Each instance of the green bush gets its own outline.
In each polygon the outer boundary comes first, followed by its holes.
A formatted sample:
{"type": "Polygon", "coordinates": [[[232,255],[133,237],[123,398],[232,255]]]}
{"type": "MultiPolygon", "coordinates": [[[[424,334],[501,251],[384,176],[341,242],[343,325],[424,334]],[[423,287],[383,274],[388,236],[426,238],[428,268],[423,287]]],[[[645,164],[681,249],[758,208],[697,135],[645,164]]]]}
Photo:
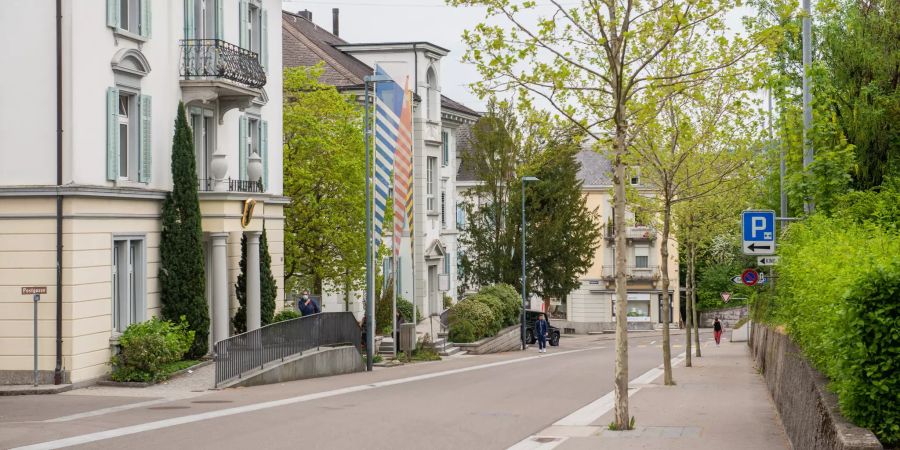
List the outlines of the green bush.
{"type": "Polygon", "coordinates": [[[471,301],[479,302],[490,308],[492,315],[492,320],[490,328],[491,335],[494,334],[505,326],[504,304],[501,300],[493,295],[482,293],[477,293],[466,300],[471,301]]]}
{"type": "Polygon", "coordinates": [[[841,318],[843,326],[835,350],[839,363],[835,373],[834,383],[840,402],[842,412],[853,422],[874,432],[886,446],[900,445],[900,257],[896,257],[891,265],[875,268],[849,290],[844,300],[847,309],[841,318]]]}
{"type": "Polygon", "coordinates": [[[520,293],[516,291],[513,287],[507,284],[500,283],[482,288],[479,293],[492,295],[500,300],[504,306],[503,313],[503,320],[504,326],[509,326],[520,322],[521,306],[521,298],[520,293]]]}
{"type": "Polygon", "coordinates": [[[165,378],[167,374],[166,366],[179,361],[191,347],[194,340],[195,332],[190,330],[186,319],[183,315],[178,325],[171,322],[153,318],[147,321],[130,325],[119,339],[121,352],[112,358],[110,362],[113,368],[111,378],[115,381],[155,382],[165,378]]]}
{"type": "Polygon", "coordinates": [[[780,248],[781,259],[777,269],[779,274],[776,297],[766,301],[767,320],[784,324],[791,337],[813,364],[828,377],[837,393],[845,415],[859,425],[869,427],[885,442],[897,442],[900,435],[899,401],[896,393],[900,391],[896,374],[900,371],[900,329],[897,325],[900,290],[897,283],[900,249],[900,239],[897,233],[873,223],[816,215],[803,222],[790,225],[780,248]]]}
{"type": "Polygon", "coordinates": [[[275,323],[288,320],[295,319],[301,317],[301,315],[299,312],[292,309],[284,309],[276,314],[272,319],[272,323],[275,323]]]}
{"type": "Polygon", "coordinates": [[[448,320],[449,322],[449,341],[461,343],[473,342],[485,337],[490,336],[498,330],[493,329],[494,319],[491,309],[484,303],[467,298],[467,299],[459,302],[450,308],[448,320]]]}

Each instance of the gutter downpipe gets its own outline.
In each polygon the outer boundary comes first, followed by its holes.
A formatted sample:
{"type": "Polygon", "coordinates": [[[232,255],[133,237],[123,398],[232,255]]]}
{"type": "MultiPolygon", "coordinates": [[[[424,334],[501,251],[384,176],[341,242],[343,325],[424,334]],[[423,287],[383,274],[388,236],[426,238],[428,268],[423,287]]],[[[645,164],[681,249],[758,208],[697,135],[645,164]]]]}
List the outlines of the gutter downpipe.
{"type": "Polygon", "coordinates": [[[63,199],[61,193],[61,188],[63,183],[62,168],[62,132],[62,47],[62,5],[61,0],[56,0],[56,64],[57,68],[56,81],[57,106],[56,117],[57,126],[56,159],[56,270],[56,357],[54,375],[54,384],[58,385],[63,383],[62,362],[62,261],[63,199]]]}
{"type": "Polygon", "coordinates": [[[418,73],[418,63],[417,44],[413,42],[414,60],[414,89],[415,97],[418,97],[418,83],[417,79],[418,73]]]}

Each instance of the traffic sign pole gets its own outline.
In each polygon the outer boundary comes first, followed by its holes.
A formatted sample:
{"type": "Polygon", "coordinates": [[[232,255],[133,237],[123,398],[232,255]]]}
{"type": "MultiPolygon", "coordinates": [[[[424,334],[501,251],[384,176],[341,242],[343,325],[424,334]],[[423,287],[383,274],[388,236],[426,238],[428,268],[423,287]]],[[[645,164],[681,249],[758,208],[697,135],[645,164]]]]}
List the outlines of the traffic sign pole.
{"type": "Polygon", "coordinates": [[[33,294],[33,321],[34,333],[33,344],[34,348],[33,355],[33,384],[36,388],[39,384],[38,375],[38,303],[40,299],[40,294],[33,294]]]}

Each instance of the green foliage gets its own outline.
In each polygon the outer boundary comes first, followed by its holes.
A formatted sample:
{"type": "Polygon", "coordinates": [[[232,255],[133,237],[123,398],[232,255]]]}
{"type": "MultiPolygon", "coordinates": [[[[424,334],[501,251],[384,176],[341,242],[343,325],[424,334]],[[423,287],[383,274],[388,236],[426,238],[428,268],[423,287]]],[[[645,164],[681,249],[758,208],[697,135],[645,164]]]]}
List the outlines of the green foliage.
{"type": "MultiPolygon", "coordinates": [[[[260,238],[260,265],[261,327],[273,323],[273,319],[277,294],[277,285],[271,270],[271,258],[268,248],[267,235],[264,229],[260,238]]],[[[235,292],[239,302],[239,307],[231,321],[236,333],[242,333],[246,331],[246,286],[247,254],[247,239],[246,234],[242,234],[241,243],[241,250],[240,271],[235,286],[235,292]]]]}
{"type": "Polygon", "coordinates": [[[365,174],[362,112],[354,97],[338,92],[334,87],[318,81],[324,70],[322,64],[312,67],[287,68],[284,72],[284,105],[283,109],[284,139],[284,194],[293,200],[285,210],[285,281],[289,291],[298,286],[311,286],[311,292],[322,293],[324,283],[351,291],[361,288],[364,279],[365,257],[365,174]]]}
{"type": "MultiPolygon", "coordinates": [[[[390,280],[376,303],[376,328],[379,327],[383,334],[391,334],[393,323],[392,313],[393,307],[393,284],[390,280]]],[[[396,307],[401,316],[406,323],[413,323],[413,303],[398,295],[396,307]]],[[[421,319],[421,313],[416,310],[416,319],[414,323],[418,323],[421,319]]]]}
{"type": "Polygon", "coordinates": [[[177,322],[184,316],[194,334],[194,341],[188,353],[190,358],[199,358],[207,353],[208,347],[209,320],[205,284],[205,268],[201,220],[197,190],[195,159],[192,135],[186,117],[183,104],[179,103],[175,126],[171,166],[174,189],[166,195],[162,210],[162,228],[161,232],[159,281],[160,285],[161,314],[164,319],[177,322]]]}
{"type": "Polygon", "coordinates": [[[161,320],[155,317],[147,321],[130,325],[119,339],[121,352],[110,360],[113,369],[111,377],[114,381],[156,382],[163,379],[173,371],[170,366],[179,361],[191,347],[195,338],[195,332],[189,329],[189,324],[183,315],[177,325],[167,320],[161,320]]]}
{"type": "Polygon", "coordinates": [[[466,301],[478,302],[483,304],[489,308],[491,312],[491,320],[488,332],[489,337],[493,335],[506,325],[505,316],[505,306],[500,299],[492,295],[479,292],[476,294],[469,297],[466,301]]]}
{"type": "MultiPolygon", "coordinates": [[[[731,292],[733,297],[739,297],[750,298],[760,287],[748,287],[742,284],[736,284],[732,282],[732,277],[741,274],[743,270],[750,266],[750,262],[734,261],[727,264],[719,264],[711,262],[697,267],[697,303],[698,311],[744,305],[748,300],[733,299],[726,303],[721,298],[721,292],[731,292]]],[[[751,263],[755,266],[755,260],[751,263]]]]}
{"type": "Polygon", "coordinates": [[[505,327],[519,322],[521,311],[521,298],[519,293],[512,286],[502,283],[482,287],[479,291],[480,294],[490,295],[499,299],[503,305],[503,309],[499,312],[505,327]]]}
{"type": "Polygon", "coordinates": [[[866,223],[895,232],[900,231],[900,177],[885,182],[882,186],[880,191],[851,191],[838,200],[838,204],[833,211],[833,215],[837,218],[853,221],[857,223],[866,223]]]}
{"type": "Polygon", "coordinates": [[[301,317],[301,314],[297,311],[290,309],[285,309],[274,315],[272,322],[273,323],[299,318],[301,317]]]}
{"type": "Polygon", "coordinates": [[[496,333],[494,316],[490,308],[484,303],[468,298],[454,305],[450,308],[448,320],[449,322],[449,340],[452,342],[462,343],[473,342],[496,333]]]}

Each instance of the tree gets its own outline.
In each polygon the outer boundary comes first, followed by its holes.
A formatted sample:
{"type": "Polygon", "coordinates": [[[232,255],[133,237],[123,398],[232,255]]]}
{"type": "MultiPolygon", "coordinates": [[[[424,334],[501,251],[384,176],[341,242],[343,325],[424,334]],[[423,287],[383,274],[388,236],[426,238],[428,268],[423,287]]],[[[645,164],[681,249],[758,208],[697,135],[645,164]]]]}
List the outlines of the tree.
{"type": "Polygon", "coordinates": [[[159,275],[162,318],[176,323],[180,323],[180,317],[184,316],[195,335],[193,343],[187,353],[188,358],[196,359],[207,354],[209,326],[208,306],[205,296],[205,271],[202,241],[201,217],[197,189],[196,172],[192,133],[187,121],[183,103],[179,103],[175,125],[171,164],[173,188],[166,196],[162,210],[162,225],[160,247],[160,266],[159,275]]]}
{"type": "Polygon", "coordinates": [[[291,288],[307,284],[314,292],[322,293],[324,283],[349,290],[360,288],[364,280],[365,256],[365,162],[362,111],[353,98],[338,92],[334,87],[318,82],[323,70],[322,65],[284,69],[284,193],[293,200],[285,211],[285,252],[286,268],[285,283],[291,288]]]}
{"type": "Polygon", "coordinates": [[[563,298],[579,285],[578,277],[591,265],[600,237],[595,211],[588,210],[577,174],[580,167],[576,159],[579,139],[568,131],[535,123],[525,109],[523,118],[516,115],[509,104],[490,102],[486,115],[473,127],[471,151],[463,156],[462,166],[472,169],[480,183],[468,191],[469,201],[463,203],[467,213],[467,224],[459,240],[464,251],[461,260],[463,281],[466,286],[483,286],[500,283],[520,286],[521,262],[521,175],[533,174],[543,181],[527,186],[526,194],[528,291],[547,297],[563,298]]]}
{"type": "MultiPolygon", "coordinates": [[[[758,34],[753,21],[744,22],[752,39],[726,35],[724,15],[737,4],[732,0],[653,0],[645,2],[633,0],[587,0],[566,8],[559,0],[549,0],[553,7],[537,10],[537,2],[532,0],[448,0],[452,5],[477,5],[486,7],[487,20],[464,33],[463,38],[468,47],[464,60],[476,64],[484,79],[472,86],[476,92],[484,96],[497,91],[513,90],[538,101],[598,142],[597,149],[611,144],[614,164],[614,224],[617,229],[624,229],[626,204],[625,167],[635,132],[656,114],[642,109],[640,101],[644,96],[655,97],[668,90],[702,82],[716,76],[722,69],[734,66],[759,47],[765,34],[758,34]],[[665,61],[679,61],[679,69],[669,71],[665,61]]],[[[625,234],[620,232],[616,239],[616,302],[617,306],[615,388],[615,428],[629,430],[628,400],[626,252],[625,234]]]]}
{"type": "MultiPolygon", "coordinates": [[[[271,257],[268,249],[267,234],[264,228],[260,240],[260,299],[261,325],[264,326],[272,323],[276,307],[275,303],[277,296],[277,285],[271,270],[271,257]]],[[[235,284],[235,292],[239,303],[239,307],[231,321],[236,333],[242,333],[247,331],[247,313],[246,298],[247,285],[246,281],[247,271],[247,239],[246,234],[242,234],[241,245],[240,273],[235,284]]]]}
{"type": "MultiPolygon", "coordinates": [[[[662,224],[660,252],[662,287],[662,315],[667,318],[670,314],[669,297],[669,245],[672,226],[673,206],[682,202],[697,200],[714,195],[721,195],[746,183],[748,179],[742,171],[748,158],[755,126],[752,113],[743,105],[749,105],[744,83],[732,78],[718,78],[713,82],[664,98],[658,120],[648,124],[639,131],[633,146],[637,165],[641,167],[642,181],[655,194],[650,200],[658,205],[662,224]]],[[[663,320],[663,350],[664,384],[669,385],[675,384],[672,377],[669,321],[663,320]]]]}

